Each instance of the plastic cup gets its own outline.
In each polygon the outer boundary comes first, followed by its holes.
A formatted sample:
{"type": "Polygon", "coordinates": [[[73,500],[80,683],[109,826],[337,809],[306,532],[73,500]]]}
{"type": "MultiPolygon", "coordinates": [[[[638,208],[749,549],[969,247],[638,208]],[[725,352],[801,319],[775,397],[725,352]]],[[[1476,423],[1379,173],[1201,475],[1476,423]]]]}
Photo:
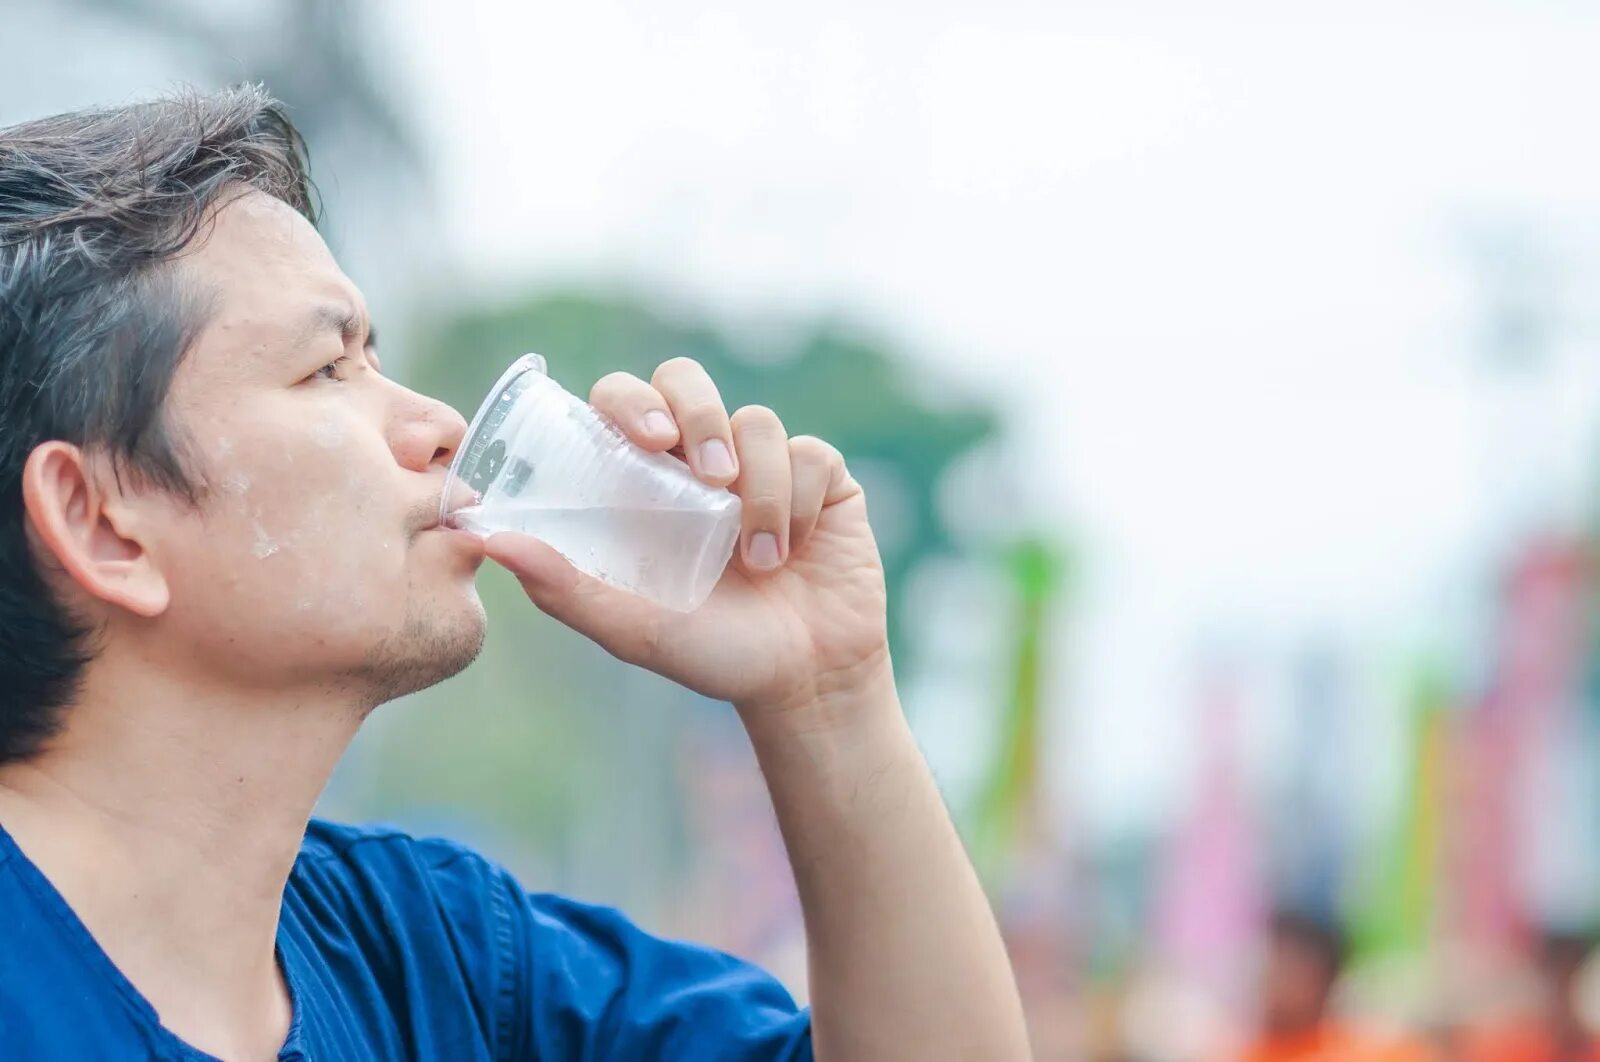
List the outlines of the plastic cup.
{"type": "Polygon", "coordinates": [[[485,536],[501,530],[525,533],[549,543],[579,569],[610,584],[679,611],[690,611],[704,601],[725,570],[740,532],[740,501],[729,491],[703,484],[680,459],[638,448],[612,423],[549,377],[543,357],[527,353],[506,370],[477,411],[452,462],[441,506],[441,519],[485,536]]]}

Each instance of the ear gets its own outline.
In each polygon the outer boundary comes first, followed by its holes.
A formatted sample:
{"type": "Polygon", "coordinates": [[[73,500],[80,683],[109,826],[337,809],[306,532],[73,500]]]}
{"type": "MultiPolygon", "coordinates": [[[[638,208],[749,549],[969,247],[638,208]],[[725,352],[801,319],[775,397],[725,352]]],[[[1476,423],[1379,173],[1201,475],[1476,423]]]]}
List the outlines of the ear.
{"type": "Polygon", "coordinates": [[[79,447],[60,441],[48,441],[33,449],[25,463],[22,482],[24,506],[37,538],[71,578],[88,594],[142,617],[151,618],[165,612],[171,597],[166,580],[141,540],[136,509],[107,476],[103,460],[87,456],[79,447]]]}

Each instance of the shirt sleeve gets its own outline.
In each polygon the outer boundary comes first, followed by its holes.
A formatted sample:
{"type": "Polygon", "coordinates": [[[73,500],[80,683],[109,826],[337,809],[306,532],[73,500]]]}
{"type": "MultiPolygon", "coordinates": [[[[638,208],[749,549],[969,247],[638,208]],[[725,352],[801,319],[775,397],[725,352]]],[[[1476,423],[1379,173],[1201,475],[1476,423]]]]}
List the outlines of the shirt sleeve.
{"type": "Polygon", "coordinates": [[[503,1056],[512,1059],[811,1060],[810,1011],[799,1007],[777,979],[749,963],[712,949],[650,936],[614,909],[584,904],[555,895],[526,893],[507,872],[499,871],[494,882],[498,942],[506,964],[499,1003],[503,1056]]]}

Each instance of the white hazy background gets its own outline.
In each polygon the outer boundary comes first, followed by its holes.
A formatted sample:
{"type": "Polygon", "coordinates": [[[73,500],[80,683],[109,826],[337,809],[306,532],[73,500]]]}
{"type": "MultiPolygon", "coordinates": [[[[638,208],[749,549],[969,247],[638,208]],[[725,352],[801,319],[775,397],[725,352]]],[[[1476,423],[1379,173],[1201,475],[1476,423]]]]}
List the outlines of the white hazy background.
{"type": "MultiPolygon", "coordinates": [[[[494,289],[530,278],[632,278],[737,315],[833,309],[877,325],[925,356],[930,388],[993,396],[1012,417],[1005,455],[1034,524],[1065,529],[1085,573],[1056,657],[1063,672],[1050,766],[1072,818],[1099,832],[1138,828],[1170,809],[1190,768],[1197,665],[1207,653],[1291,650],[1308,638],[1394,656],[1470,636],[1462,608],[1516,532],[1586,516],[1600,377],[1593,345],[1600,160],[1591,114],[1600,92],[1600,16],[1578,2],[1258,4],[944,2],[708,5],[675,1],[440,5],[410,0],[372,8],[406,66],[405,86],[429,139],[458,284],[494,289]],[[1486,340],[1485,302],[1556,323],[1536,357],[1506,363],[1486,340]]],[[[964,772],[959,735],[928,710],[923,736],[947,777],[964,772]]]]}

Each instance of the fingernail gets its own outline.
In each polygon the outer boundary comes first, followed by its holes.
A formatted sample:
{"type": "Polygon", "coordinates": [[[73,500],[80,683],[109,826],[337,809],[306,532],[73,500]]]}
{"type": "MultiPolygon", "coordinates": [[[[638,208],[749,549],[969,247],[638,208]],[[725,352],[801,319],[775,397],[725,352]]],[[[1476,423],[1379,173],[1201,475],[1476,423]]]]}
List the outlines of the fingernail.
{"type": "Polygon", "coordinates": [[[702,474],[720,478],[733,475],[735,471],[732,455],[726,443],[719,439],[712,439],[703,443],[700,448],[700,470],[702,474]]]}
{"type": "Polygon", "coordinates": [[[767,570],[775,568],[780,564],[779,544],[775,535],[769,532],[761,532],[752,536],[747,547],[747,559],[752,566],[758,569],[767,570]]]}
{"type": "Polygon", "coordinates": [[[655,437],[664,438],[674,435],[676,431],[676,426],[671,416],[663,410],[650,410],[644,415],[643,425],[647,433],[655,437]]]}

